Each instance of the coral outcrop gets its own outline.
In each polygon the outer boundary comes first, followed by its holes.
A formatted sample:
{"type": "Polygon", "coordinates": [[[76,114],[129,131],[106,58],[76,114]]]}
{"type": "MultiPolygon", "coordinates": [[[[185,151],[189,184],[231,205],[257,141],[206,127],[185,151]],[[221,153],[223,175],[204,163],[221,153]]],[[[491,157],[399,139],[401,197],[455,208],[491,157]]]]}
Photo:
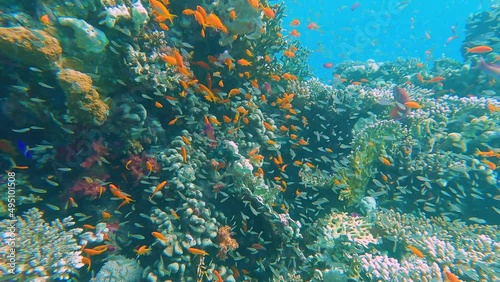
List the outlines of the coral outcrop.
{"type": "Polygon", "coordinates": [[[32,66],[42,69],[57,69],[56,63],[60,58],[63,51],[57,39],[50,35],[46,32],[41,30],[33,30],[23,27],[0,27],[0,54],[12,60],[28,66],[32,66]]]}
{"type": "Polygon", "coordinates": [[[107,118],[107,113],[109,109],[108,105],[101,100],[97,91],[92,85],[92,81],[91,77],[83,73],[69,69],[62,69],[57,76],[60,85],[66,95],[66,101],[70,114],[79,122],[84,124],[97,126],[102,124],[107,118]]]}
{"type": "MultiPolygon", "coordinates": [[[[42,212],[36,208],[33,208],[24,213],[22,217],[18,216],[14,221],[15,227],[15,232],[10,231],[11,220],[5,220],[0,223],[1,230],[9,230],[2,238],[2,246],[0,249],[0,254],[4,257],[11,253],[10,248],[15,249],[15,269],[12,278],[18,278],[11,281],[44,281],[67,280],[78,275],[78,269],[82,267],[81,246],[77,245],[76,236],[83,230],[78,228],[69,229],[74,223],[71,216],[61,220],[57,219],[50,223],[44,221],[42,212]],[[14,238],[16,243],[14,247],[9,242],[9,238],[14,238]]],[[[0,269],[3,274],[11,273],[7,260],[3,260],[0,264],[0,269]]]]}

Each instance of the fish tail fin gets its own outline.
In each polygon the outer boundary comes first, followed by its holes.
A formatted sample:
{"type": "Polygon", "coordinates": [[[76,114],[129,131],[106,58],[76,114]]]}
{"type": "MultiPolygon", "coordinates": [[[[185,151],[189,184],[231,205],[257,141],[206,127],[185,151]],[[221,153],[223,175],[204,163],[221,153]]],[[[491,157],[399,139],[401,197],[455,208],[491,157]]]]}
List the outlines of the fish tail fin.
{"type": "Polygon", "coordinates": [[[469,53],[471,48],[465,47],[466,51],[466,53],[464,54],[468,54],[469,53]]]}

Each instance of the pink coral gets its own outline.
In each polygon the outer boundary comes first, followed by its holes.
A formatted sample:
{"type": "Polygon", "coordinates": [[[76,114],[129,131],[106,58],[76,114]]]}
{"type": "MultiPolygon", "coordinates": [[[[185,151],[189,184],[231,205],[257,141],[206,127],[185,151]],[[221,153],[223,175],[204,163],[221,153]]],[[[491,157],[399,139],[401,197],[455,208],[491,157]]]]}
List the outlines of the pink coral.
{"type": "Polygon", "coordinates": [[[80,165],[85,168],[89,168],[93,166],[97,161],[100,165],[103,157],[108,155],[107,147],[104,144],[104,142],[102,138],[97,141],[92,142],[92,148],[94,152],[83,162],[80,165]]]}
{"type": "MultiPolygon", "coordinates": [[[[77,180],[69,190],[69,193],[72,195],[81,197],[83,196],[88,197],[91,201],[99,197],[106,191],[106,187],[101,185],[99,180],[87,177],[77,180]]],[[[105,175],[107,176],[102,177],[101,181],[105,181],[109,176],[105,175]]]]}
{"type": "Polygon", "coordinates": [[[129,158],[124,160],[124,164],[126,165],[126,169],[130,171],[132,177],[138,184],[138,180],[142,178],[143,176],[151,173],[155,173],[159,172],[161,168],[157,161],[156,157],[147,155],[144,151],[141,155],[131,154],[129,158]]]}

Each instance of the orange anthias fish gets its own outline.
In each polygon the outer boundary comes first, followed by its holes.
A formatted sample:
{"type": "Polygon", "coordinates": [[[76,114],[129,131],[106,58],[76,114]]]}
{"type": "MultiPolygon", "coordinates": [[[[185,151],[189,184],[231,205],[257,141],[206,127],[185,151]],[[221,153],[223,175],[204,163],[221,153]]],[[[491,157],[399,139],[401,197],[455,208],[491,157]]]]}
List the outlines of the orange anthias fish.
{"type": "Polygon", "coordinates": [[[49,25],[51,22],[50,18],[48,14],[46,14],[40,17],[40,21],[45,25],[49,25]]]}
{"type": "Polygon", "coordinates": [[[188,252],[190,252],[192,254],[196,255],[205,256],[209,254],[205,251],[204,250],[191,247],[192,248],[188,248],[188,252]]]}
{"type": "Polygon", "coordinates": [[[436,76],[438,77],[435,77],[427,81],[427,83],[437,83],[445,80],[445,78],[441,76],[436,76]]]}
{"type": "Polygon", "coordinates": [[[296,27],[294,26],[299,26],[300,25],[300,21],[297,19],[295,19],[291,21],[290,25],[296,27]]]}
{"type": "Polygon", "coordinates": [[[404,106],[408,107],[406,108],[415,109],[420,109],[421,107],[422,106],[418,103],[414,101],[409,101],[405,103],[404,102],[404,106]]]}
{"type": "Polygon", "coordinates": [[[424,255],[420,250],[413,246],[409,245],[408,247],[411,251],[414,254],[418,257],[420,258],[424,258],[424,255]]]}
{"type": "Polygon", "coordinates": [[[164,181],[158,184],[150,197],[150,199],[152,199],[154,195],[162,189],[164,188],[167,183],[167,181],[164,181]]]}
{"type": "Polygon", "coordinates": [[[447,279],[447,281],[452,282],[460,282],[460,279],[455,275],[449,271],[445,271],[445,275],[447,279]]]}
{"type": "Polygon", "coordinates": [[[137,249],[133,251],[136,252],[138,256],[146,255],[153,249],[146,247],[148,246],[144,245],[140,247],[137,249]]]}
{"type": "Polygon", "coordinates": [[[219,17],[216,15],[212,13],[210,13],[206,18],[206,22],[208,26],[222,31],[227,34],[228,32],[227,28],[223,25],[219,17]]]}
{"type": "Polygon", "coordinates": [[[293,29],[290,33],[291,36],[295,37],[299,37],[300,35],[300,33],[295,29],[293,29]]]}
{"type": "Polygon", "coordinates": [[[261,8],[263,12],[267,17],[272,19],[275,18],[275,12],[271,9],[273,8],[267,7],[262,6],[264,5],[260,5],[261,8]]]}
{"type": "Polygon", "coordinates": [[[312,22],[310,22],[307,26],[308,29],[311,30],[316,30],[320,28],[316,23],[312,22]]]}
{"type": "Polygon", "coordinates": [[[493,50],[490,46],[482,45],[481,46],[477,46],[470,48],[465,48],[466,50],[466,54],[470,53],[477,54],[489,53],[490,52],[493,50]]]}

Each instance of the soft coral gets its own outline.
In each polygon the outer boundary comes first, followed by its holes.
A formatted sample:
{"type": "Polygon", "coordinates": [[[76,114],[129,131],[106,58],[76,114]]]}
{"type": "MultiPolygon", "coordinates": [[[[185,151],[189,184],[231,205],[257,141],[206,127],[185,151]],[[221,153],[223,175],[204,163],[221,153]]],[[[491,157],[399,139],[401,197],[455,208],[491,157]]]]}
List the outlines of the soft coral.
{"type": "Polygon", "coordinates": [[[106,146],[104,145],[104,141],[101,137],[99,140],[95,141],[92,142],[92,148],[94,152],[93,154],[92,154],[83,162],[80,165],[85,168],[89,168],[93,166],[97,161],[100,165],[103,157],[108,155],[108,151],[106,146]]]}

